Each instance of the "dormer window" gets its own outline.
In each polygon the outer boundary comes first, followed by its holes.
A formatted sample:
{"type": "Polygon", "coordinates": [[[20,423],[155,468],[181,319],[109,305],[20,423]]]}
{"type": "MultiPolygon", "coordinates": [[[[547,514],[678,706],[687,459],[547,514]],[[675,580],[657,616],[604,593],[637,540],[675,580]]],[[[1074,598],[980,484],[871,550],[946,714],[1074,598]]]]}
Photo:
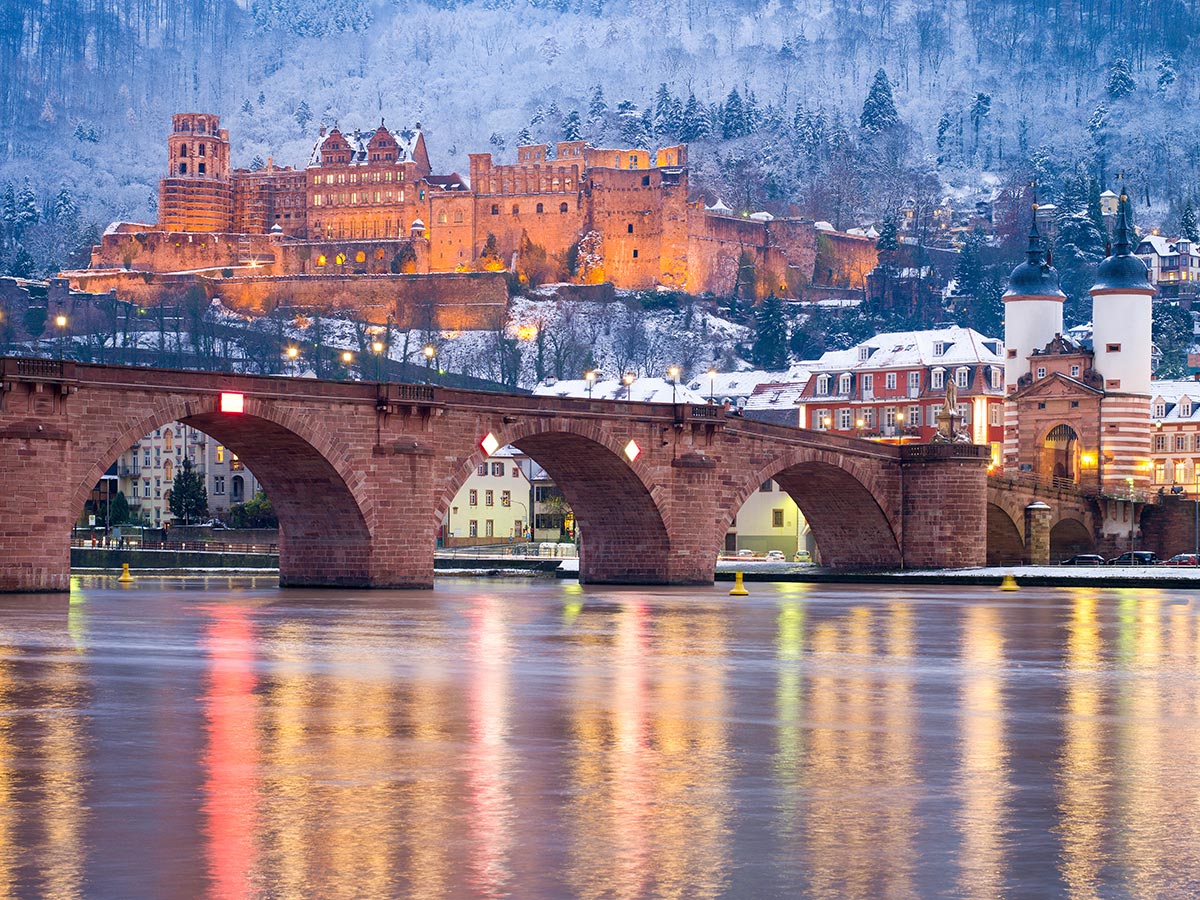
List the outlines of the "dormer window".
{"type": "Polygon", "coordinates": [[[940,357],[945,354],[946,346],[945,342],[939,341],[934,343],[933,348],[933,355],[936,357],[940,357]]]}
{"type": "Polygon", "coordinates": [[[1155,418],[1163,418],[1166,414],[1166,405],[1165,401],[1161,399],[1155,400],[1153,414],[1155,418]]]}
{"type": "Polygon", "coordinates": [[[842,374],[839,378],[839,382],[838,393],[844,395],[849,395],[851,388],[851,374],[842,374]]]}
{"type": "Polygon", "coordinates": [[[870,353],[870,348],[865,346],[859,348],[858,353],[858,361],[865,361],[869,359],[870,353]]]}
{"type": "Polygon", "coordinates": [[[1180,401],[1179,408],[1179,415],[1186,418],[1192,416],[1192,402],[1186,398],[1180,401]]]}
{"type": "Polygon", "coordinates": [[[961,367],[955,370],[955,383],[957,387],[964,388],[968,387],[969,377],[969,369],[966,367],[961,367]]]}
{"type": "Polygon", "coordinates": [[[830,382],[830,376],[826,375],[821,375],[817,377],[816,388],[816,394],[819,396],[825,396],[829,394],[830,382]]]}
{"type": "Polygon", "coordinates": [[[931,372],[930,386],[932,390],[940,390],[944,389],[945,383],[945,369],[939,367],[933,369],[931,372]]]}

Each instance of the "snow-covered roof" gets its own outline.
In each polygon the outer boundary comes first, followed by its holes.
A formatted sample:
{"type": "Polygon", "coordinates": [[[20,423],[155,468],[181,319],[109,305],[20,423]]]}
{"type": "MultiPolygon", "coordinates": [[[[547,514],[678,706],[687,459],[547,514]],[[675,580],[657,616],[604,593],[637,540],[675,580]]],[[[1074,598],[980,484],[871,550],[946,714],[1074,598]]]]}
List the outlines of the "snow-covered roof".
{"type": "MultiPolygon", "coordinates": [[[[369,165],[368,144],[377,131],[364,131],[342,132],[336,126],[320,136],[314,146],[308,163],[309,167],[321,165],[321,149],[334,132],[341,136],[350,146],[350,161],[348,165],[369,165]]],[[[398,146],[396,164],[413,161],[416,147],[421,135],[419,123],[415,129],[404,129],[397,131],[387,130],[398,146]]]]}
{"type": "Polygon", "coordinates": [[[1152,411],[1162,400],[1166,405],[1166,411],[1164,416],[1154,416],[1155,422],[1160,421],[1168,424],[1191,423],[1200,422],[1200,382],[1192,380],[1156,380],[1151,383],[1152,411]],[[1187,416],[1182,415],[1184,408],[1179,402],[1185,398],[1191,401],[1187,416]]]}
{"type": "Polygon", "coordinates": [[[1118,196],[1116,193],[1110,190],[1104,190],[1099,196],[1102,198],[1117,198],[1118,196]]]}
{"type": "Polygon", "coordinates": [[[1174,255],[1179,253],[1176,243],[1181,239],[1177,238],[1168,238],[1161,235],[1149,234],[1141,238],[1134,253],[1145,254],[1153,253],[1159,257],[1174,255]]]}
{"type": "Polygon", "coordinates": [[[713,205],[705,207],[706,211],[722,215],[732,214],[732,209],[724,204],[722,199],[719,197],[713,205]]]}
{"type": "Polygon", "coordinates": [[[815,365],[813,360],[794,364],[784,371],[749,370],[735,372],[718,372],[710,379],[706,373],[697,374],[688,383],[689,388],[707,397],[710,391],[717,401],[728,399],[740,406],[763,384],[788,384],[797,385],[802,389],[809,379],[811,367],[815,365]]]}
{"type": "MultiPolygon", "coordinates": [[[[640,377],[627,387],[621,379],[598,380],[592,383],[591,397],[595,399],[616,400],[631,400],[637,402],[671,403],[673,395],[675,402],[699,404],[708,403],[708,397],[693,390],[681,382],[672,393],[672,384],[668,379],[653,377],[640,377]]],[[[556,381],[552,383],[540,383],[533,390],[534,395],[582,398],[589,398],[588,381],[584,379],[556,381]]]]}
{"type": "Polygon", "coordinates": [[[815,229],[823,231],[835,231],[834,225],[826,221],[818,221],[813,224],[815,229]]]}
{"type": "Polygon", "coordinates": [[[839,372],[925,366],[951,366],[967,364],[1004,364],[1003,347],[1001,340],[987,337],[969,328],[956,326],[940,329],[883,333],[845,350],[828,351],[815,363],[814,370],[825,372],[839,372]],[[936,344],[941,344],[943,352],[939,355],[934,352],[936,344]]]}
{"type": "Polygon", "coordinates": [[[749,215],[749,218],[753,220],[766,222],[773,221],[775,217],[767,211],[757,211],[749,215]]]}
{"type": "Polygon", "coordinates": [[[768,383],[757,386],[745,404],[746,410],[779,409],[795,408],[802,405],[806,380],[802,383],[768,383]]]}

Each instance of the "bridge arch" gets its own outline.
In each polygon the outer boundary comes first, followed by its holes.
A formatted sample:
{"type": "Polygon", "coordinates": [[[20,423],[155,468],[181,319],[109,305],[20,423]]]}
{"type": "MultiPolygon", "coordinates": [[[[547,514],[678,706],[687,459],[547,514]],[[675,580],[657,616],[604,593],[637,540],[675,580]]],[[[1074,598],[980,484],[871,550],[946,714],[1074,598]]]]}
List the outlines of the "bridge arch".
{"type": "Polygon", "coordinates": [[[1025,560],[1026,555],[1023,520],[1018,520],[1005,507],[989,501],[987,508],[986,561],[989,566],[1022,564],[1025,560]]]}
{"type": "Polygon", "coordinates": [[[735,516],[754,491],[765,481],[774,480],[795,502],[809,523],[824,565],[859,567],[899,567],[902,563],[900,543],[893,523],[894,513],[881,504],[882,487],[878,482],[878,460],[873,467],[856,457],[808,448],[800,448],[770,462],[740,481],[726,503],[718,510],[717,540],[722,542],[735,516]]]}
{"type": "Polygon", "coordinates": [[[212,407],[181,398],[158,403],[149,415],[144,414],[122,424],[118,432],[104,435],[82,463],[85,474],[77,483],[71,499],[71,513],[77,518],[98,479],[128,448],[154,430],[177,421],[200,430],[236,453],[264,487],[277,511],[280,523],[280,584],[329,585],[368,584],[373,563],[371,528],[374,518],[374,499],[360,494],[362,475],[349,465],[350,455],[335,436],[310,418],[266,401],[247,397],[245,413],[236,415],[210,411],[212,407]]]}
{"type": "MultiPolygon", "coordinates": [[[[595,583],[665,583],[669,581],[670,515],[663,486],[653,483],[635,459],[631,462],[625,452],[625,443],[611,431],[585,420],[532,418],[493,434],[500,446],[513,445],[543,467],[569,502],[580,530],[580,581],[595,583]]],[[[477,442],[474,449],[447,481],[436,502],[437,520],[443,519],[456,493],[474,470],[489,457],[477,442]]]]}
{"type": "Polygon", "coordinates": [[[1058,562],[1077,554],[1093,552],[1096,544],[1091,533],[1083,521],[1068,517],[1057,520],[1050,528],[1050,562],[1058,562]]]}

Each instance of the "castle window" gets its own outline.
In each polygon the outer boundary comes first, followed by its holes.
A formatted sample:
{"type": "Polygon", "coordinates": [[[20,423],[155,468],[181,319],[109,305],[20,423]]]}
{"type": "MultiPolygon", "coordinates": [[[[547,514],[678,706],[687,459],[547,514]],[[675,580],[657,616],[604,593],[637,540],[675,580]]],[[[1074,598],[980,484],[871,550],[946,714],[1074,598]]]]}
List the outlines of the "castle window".
{"type": "Polygon", "coordinates": [[[206,170],[206,163],[198,163],[198,174],[204,174],[206,170]]]}
{"type": "Polygon", "coordinates": [[[1039,380],[1046,377],[1046,371],[1045,367],[1037,367],[1036,372],[1036,376],[1039,380]]]}
{"type": "Polygon", "coordinates": [[[538,214],[544,213],[544,205],[541,203],[537,203],[534,211],[538,214]]]}
{"type": "Polygon", "coordinates": [[[199,156],[206,156],[206,145],[202,143],[198,145],[199,156]]]}
{"type": "Polygon", "coordinates": [[[491,209],[491,215],[499,215],[499,204],[492,204],[491,209]]]}
{"type": "Polygon", "coordinates": [[[443,225],[447,223],[447,216],[444,210],[439,212],[437,221],[439,225],[443,225]]]}
{"type": "Polygon", "coordinates": [[[313,181],[314,185],[318,185],[322,184],[322,174],[316,174],[313,181]]]}
{"type": "Polygon", "coordinates": [[[393,181],[393,174],[390,170],[384,173],[384,181],[389,182],[393,181]]]}
{"type": "Polygon", "coordinates": [[[464,214],[462,210],[456,210],[454,214],[453,220],[456,224],[460,224],[464,222],[464,214]]]}
{"type": "Polygon", "coordinates": [[[374,194],[374,203],[381,203],[381,193],[377,190],[374,194]]]}
{"type": "Polygon", "coordinates": [[[627,233],[632,234],[634,233],[634,227],[632,223],[628,223],[627,226],[627,233]]]}
{"type": "Polygon", "coordinates": [[[316,264],[318,267],[322,267],[326,266],[326,259],[325,255],[319,255],[317,259],[316,264]]]}
{"type": "Polygon", "coordinates": [[[638,169],[638,160],[636,154],[630,154],[629,159],[629,169],[638,169]]]}
{"type": "Polygon", "coordinates": [[[345,173],[339,173],[337,177],[338,177],[338,184],[344,184],[346,178],[345,173]]]}
{"type": "Polygon", "coordinates": [[[187,158],[187,145],[181,145],[179,155],[180,158],[187,158]]]}
{"type": "Polygon", "coordinates": [[[643,176],[642,183],[643,186],[650,186],[650,175],[645,175],[647,176],[643,176]]]}
{"type": "Polygon", "coordinates": [[[187,174],[187,164],[182,162],[179,166],[179,174],[187,174]]]}
{"type": "Polygon", "coordinates": [[[351,173],[350,178],[350,183],[354,184],[358,183],[358,177],[357,173],[351,173]]]}
{"type": "Polygon", "coordinates": [[[634,259],[638,258],[639,253],[638,249],[634,249],[632,254],[634,259]]]}
{"type": "Polygon", "coordinates": [[[512,209],[512,215],[516,216],[519,215],[519,207],[517,204],[513,204],[512,209]]]}
{"type": "Polygon", "coordinates": [[[560,213],[568,213],[568,204],[564,202],[560,204],[560,213]]]}
{"type": "Polygon", "coordinates": [[[322,196],[319,194],[314,195],[314,206],[322,206],[322,196]]]}
{"type": "Polygon", "coordinates": [[[1076,365],[1071,365],[1070,370],[1071,377],[1079,378],[1080,373],[1080,366],[1076,365]]]}

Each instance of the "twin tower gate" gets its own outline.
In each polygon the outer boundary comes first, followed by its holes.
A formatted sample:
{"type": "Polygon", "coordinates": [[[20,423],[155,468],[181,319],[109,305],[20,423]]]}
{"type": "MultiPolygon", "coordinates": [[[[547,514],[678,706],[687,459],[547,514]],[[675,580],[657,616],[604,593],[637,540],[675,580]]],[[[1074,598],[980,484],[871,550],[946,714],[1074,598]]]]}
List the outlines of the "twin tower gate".
{"type": "Polygon", "coordinates": [[[957,567],[985,563],[988,449],[971,445],[886,445],[732,417],[712,405],[641,403],[493,394],[422,385],[339,382],[80,364],[55,360],[3,358],[0,369],[0,591],[61,591],[69,589],[71,531],[96,483],[123,452],[147,434],[176,420],[201,430],[237,454],[264,487],[280,517],[280,580],[284,586],[431,587],[437,530],[458,488],[495,447],[511,443],[539,463],[564,493],[581,528],[580,578],[584,583],[710,584],[727,529],[743,503],[764,480],[773,479],[795,500],[810,523],[826,564],[837,567],[957,567]]]}

